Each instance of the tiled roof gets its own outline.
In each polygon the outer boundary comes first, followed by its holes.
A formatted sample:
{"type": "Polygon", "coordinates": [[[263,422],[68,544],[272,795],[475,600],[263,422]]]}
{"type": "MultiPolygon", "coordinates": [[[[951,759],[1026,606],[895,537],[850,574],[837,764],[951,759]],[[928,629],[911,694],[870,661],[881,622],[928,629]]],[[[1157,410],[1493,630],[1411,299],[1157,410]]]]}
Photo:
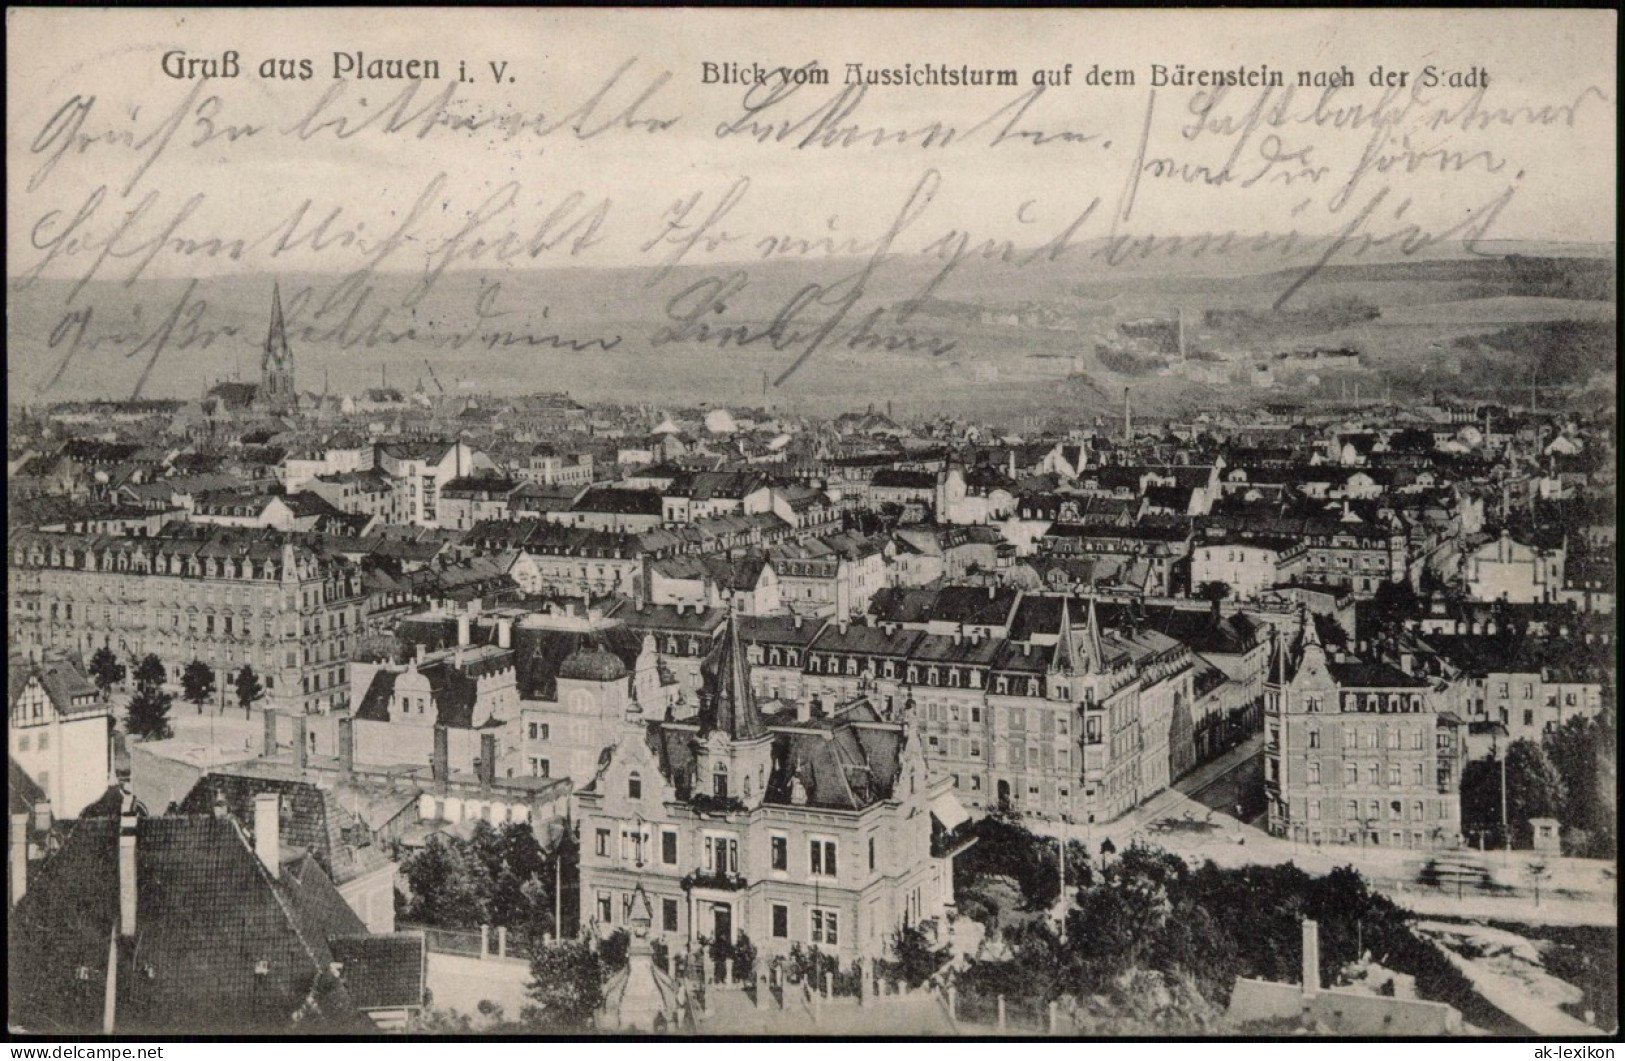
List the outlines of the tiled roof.
{"type": "Polygon", "coordinates": [[[364,1010],[390,1008],[421,1007],[424,1003],[425,940],[421,933],[397,933],[388,935],[365,935],[337,936],[329,941],[335,961],[341,964],[340,976],[357,1007],[364,1010]]]}
{"type": "MultiPolygon", "coordinates": [[[[316,1018],[310,1026],[355,1031],[366,1030],[343,986],[332,979],[322,912],[303,907],[301,885],[272,879],[232,820],[208,815],[140,819],[136,824],[136,922],[134,938],[120,944],[115,1028],[129,1033],[291,1031],[297,1013],[316,1018]]],[[[13,1023],[42,1029],[89,1030],[100,1028],[110,935],[119,918],[118,820],[86,819],[73,830],[62,850],[39,868],[37,878],[13,912],[9,952],[14,984],[27,983],[11,1000],[13,1023]]]]}
{"type": "Polygon", "coordinates": [[[49,798],[44,791],[15,760],[8,756],[8,792],[9,814],[31,813],[36,804],[47,802],[49,798]]]}

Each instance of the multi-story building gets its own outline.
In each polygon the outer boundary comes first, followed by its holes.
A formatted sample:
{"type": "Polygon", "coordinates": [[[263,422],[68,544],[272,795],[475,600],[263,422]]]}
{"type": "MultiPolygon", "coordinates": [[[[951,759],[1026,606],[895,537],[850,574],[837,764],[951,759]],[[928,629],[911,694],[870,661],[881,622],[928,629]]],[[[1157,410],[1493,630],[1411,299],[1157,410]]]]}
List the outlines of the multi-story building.
{"type": "Polygon", "coordinates": [[[1387,664],[1330,658],[1310,621],[1304,623],[1301,649],[1289,661],[1284,638],[1278,639],[1271,680],[1266,687],[1265,785],[1270,833],[1313,844],[1352,844],[1422,849],[1455,846],[1460,842],[1460,782],[1466,751],[1467,726],[1451,711],[1441,710],[1428,683],[1387,664]]]}
{"type": "Polygon", "coordinates": [[[359,569],[341,560],[325,558],[275,532],[238,532],[200,528],[160,537],[107,538],[33,532],[14,534],[10,541],[9,614],[14,634],[21,642],[89,654],[105,646],[122,656],[156,654],[177,683],[188,663],[198,659],[212,666],[222,703],[229,703],[235,675],[246,664],[260,677],[270,707],[299,712],[325,712],[348,705],[350,653],[363,626],[365,594],[359,569]]]}
{"type": "Polygon", "coordinates": [[[578,794],[582,838],[581,885],[583,918],[605,936],[630,920],[632,896],[641,888],[652,904],[652,934],[678,949],[693,951],[707,941],[748,936],[765,958],[785,955],[793,945],[816,948],[846,964],[883,958],[898,927],[938,920],[952,900],[952,861],[932,849],[932,808],[948,794],[946,781],[931,782],[915,731],[905,724],[882,721],[862,702],[816,718],[806,711],[763,716],[756,706],[738,633],[731,622],[715,656],[706,664],[700,710],[692,721],[629,724],[590,787],[578,794]]]}
{"type": "Polygon", "coordinates": [[[1360,598],[1371,598],[1383,584],[1404,581],[1408,570],[1407,532],[1397,521],[1381,524],[1346,521],[1314,520],[1304,525],[1302,542],[1307,546],[1307,562],[1303,577],[1309,582],[1346,587],[1360,598]]]}
{"type": "Polygon", "coordinates": [[[1193,590],[1200,590],[1207,582],[1227,585],[1229,595],[1237,599],[1252,600],[1274,588],[1300,579],[1307,570],[1308,549],[1302,540],[1253,535],[1231,537],[1219,542],[1202,541],[1191,553],[1191,582],[1193,590]]]}
{"type": "Polygon", "coordinates": [[[1503,600],[1512,603],[1548,602],[1555,599],[1563,590],[1565,549],[1559,546],[1545,548],[1518,543],[1504,529],[1499,537],[1468,553],[1463,564],[1464,583],[1468,593],[1474,600],[1489,601],[1503,600]]]}
{"type": "Polygon", "coordinates": [[[536,446],[528,457],[515,471],[518,478],[530,482],[551,486],[559,485],[584,487],[593,483],[594,461],[592,453],[561,454],[551,445],[543,443],[536,446]]]}
{"type": "Polygon", "coordinates": [[[28,658],[12,657],[8,662],[8,751],[11,761],[28,775],[50,801],[53,816],[72,819],[107,790],[110,773],[110,711],[95,685],[69,660],[42,659],[35,655],[28,658]]]}
{"type": "Polygon", "coordinates": [[[1434,652],[1440,674],[1448,681],[1453,710],[1469,723],[1495,723],[1504,728],[1509,740],[1528,739],[1537,742],[1572,717],[1595,717],[1602,708],[1602,691],[1607,667],[1585,662],[1586,652],[1576,651],[1558,638],[1529,637],[1527,630],[1506,630],[1499,634],[1429,634],[1425,639],[1426,648],[1434,652]]]}
{"type": "Polygon", "coordinates": [[[442,525],[440,492],[448,482],[474,475],[479,464],[489,466],[489,460],[460,440],[451,442],[437,441],[401,441],[378,445],[375,466],[386,474],[403,481],[407,522],[423,526],[436,527],[442,525]]]}

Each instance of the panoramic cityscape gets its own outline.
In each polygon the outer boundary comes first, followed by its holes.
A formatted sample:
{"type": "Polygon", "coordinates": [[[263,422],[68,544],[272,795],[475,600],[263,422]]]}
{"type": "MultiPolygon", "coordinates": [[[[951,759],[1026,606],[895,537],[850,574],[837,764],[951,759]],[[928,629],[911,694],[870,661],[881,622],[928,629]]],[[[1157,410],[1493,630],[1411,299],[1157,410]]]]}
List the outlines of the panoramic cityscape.
{"type": "Polygon", "coordinates": [[[186,1061],[224,1040],[344,1041],[346,1051],[525,1050],[532,1039],[664,1037],[660,1049],[739,1050],[721,1041],[927,1039],[966,1051],[998,1038],[1128,1052],[1229,1038],[1284,1052],[1300,1039],[1578,1042],[1555,1056],[1609,1057],[1618,1031],[1617,18],[1600,10],[522,9],[24,9],[8,10],[7,287],[8,1029],[20,1056],[186,1061]]]}
{"type": "MultiPolygon", "coordinates": [[[[828,416],[749,406],[583,403],[565,393],[491,394],[422,374],[342,394],[311,387],[278,282],[267,283],[257,377],[236,371],[195,398],[13,402],[8,420],[11,1022],[22,1029],[800,1034],[1445,1034],[1605,1031],[1615,1026],[1615,430],[1611,378],[1572,322],[1516,326],[1450,346],[1439,391],[1401,396],[1371,355],[1346,346],[1217,342],[1261,322],[1242,309],[1132,317],[1069,363],[1071,390],[1011,425],[869,407],[828,416]],[[1575,349],[1566,380],[1522,387],[1502,355],[1511,340],[1575,349]],[[1213,409],[1179,417],[1136,414],[1135,396],[1206,385],[1213,409]],[[1121,406],[1087,417],[1071,412],[1110,380],[1121,406]]],[[[1506,285],[1601,282],[1609,260],[1508,260],[1506,285]]],[[[988,327],[1053,331],[1076,309],[986,307],[988,327]]],[[[1267,326],[1314,331],[1383,312],[1351,300],[1267,326]]]]}

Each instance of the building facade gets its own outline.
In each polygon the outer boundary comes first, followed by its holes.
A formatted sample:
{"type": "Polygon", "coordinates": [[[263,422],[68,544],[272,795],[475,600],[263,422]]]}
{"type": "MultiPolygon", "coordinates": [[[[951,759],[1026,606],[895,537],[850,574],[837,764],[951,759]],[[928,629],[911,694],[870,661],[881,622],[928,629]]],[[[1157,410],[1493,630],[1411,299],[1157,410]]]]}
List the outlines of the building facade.
{"type": "Polygon", "coordinates": [[[1439,710],[1429,684],[1386,664],[1331,659],[1317,638],[1312,621],[1304,624],[1304,642],[1295,660],[1287,661],[1283,638],[1278,644],[1274,673],[1266,688],[1265,786],[1270,833],[1307,843],[1426,849],[1458,846],[1461,826],[1459,787],[1465,758],[1466,726],[1452,712],[1439,710]]]}

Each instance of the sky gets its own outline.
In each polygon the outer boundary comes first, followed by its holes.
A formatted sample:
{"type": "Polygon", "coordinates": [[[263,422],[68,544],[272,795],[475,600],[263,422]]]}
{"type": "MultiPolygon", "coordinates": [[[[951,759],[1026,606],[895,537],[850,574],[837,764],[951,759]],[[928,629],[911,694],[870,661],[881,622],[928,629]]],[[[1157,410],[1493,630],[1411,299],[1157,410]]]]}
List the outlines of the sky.
{"type": "Polygon", "coordinates": [[[8,275],[125,280],[244,273],[577,265],[634,266],[760,260],[787,253],[940,253],[1113,236],[1144,240],[1227,232],[1428,242],[1458,238],[1608,243],[1615,232],[1616,28],[1614,12],[1534,11],[439,11],[50,11],[8,10],[8,275]],[[333,53],[439,61],[440,79],[418,85],[407,109],[463,117],[501,114],[525,127],[383,129],[381,114],[409,82],[333,78],[333,53]],[[1015,87],[843,86],[847,63],[1015,69],[1015,87]],[[832,74],[826,87],[704,85],[705,63],[801,67],[816,61],[832,74]],[[1151,86],[1152,66],[1283,71],[1290,88],[1151,86]],[[164,58],[215,59],[235,50],[241,76],[195,80],[165,76],[164,58]],[[309,60],[309,80],[262,79],[261,62],[309,60]],[[1296,84],[1298,73],[1349,70],[1356,83],[1333,90],[1296,84]],[[1424,68],[1487,77],[1488,85],[1419,85],[1424,68]],[[1085,85],[1094,66],[1134,73],[1132,88],[1085,85]],[[798,145],[824,118],[828,139],[798,145]],[[1377,71],[1407,84],[1373,88],[1377,71]],[[1034,74],[1070,83],[1034,88],[1034,74]],[[740,131],[753,120],[766,143],[740,131]]]}

